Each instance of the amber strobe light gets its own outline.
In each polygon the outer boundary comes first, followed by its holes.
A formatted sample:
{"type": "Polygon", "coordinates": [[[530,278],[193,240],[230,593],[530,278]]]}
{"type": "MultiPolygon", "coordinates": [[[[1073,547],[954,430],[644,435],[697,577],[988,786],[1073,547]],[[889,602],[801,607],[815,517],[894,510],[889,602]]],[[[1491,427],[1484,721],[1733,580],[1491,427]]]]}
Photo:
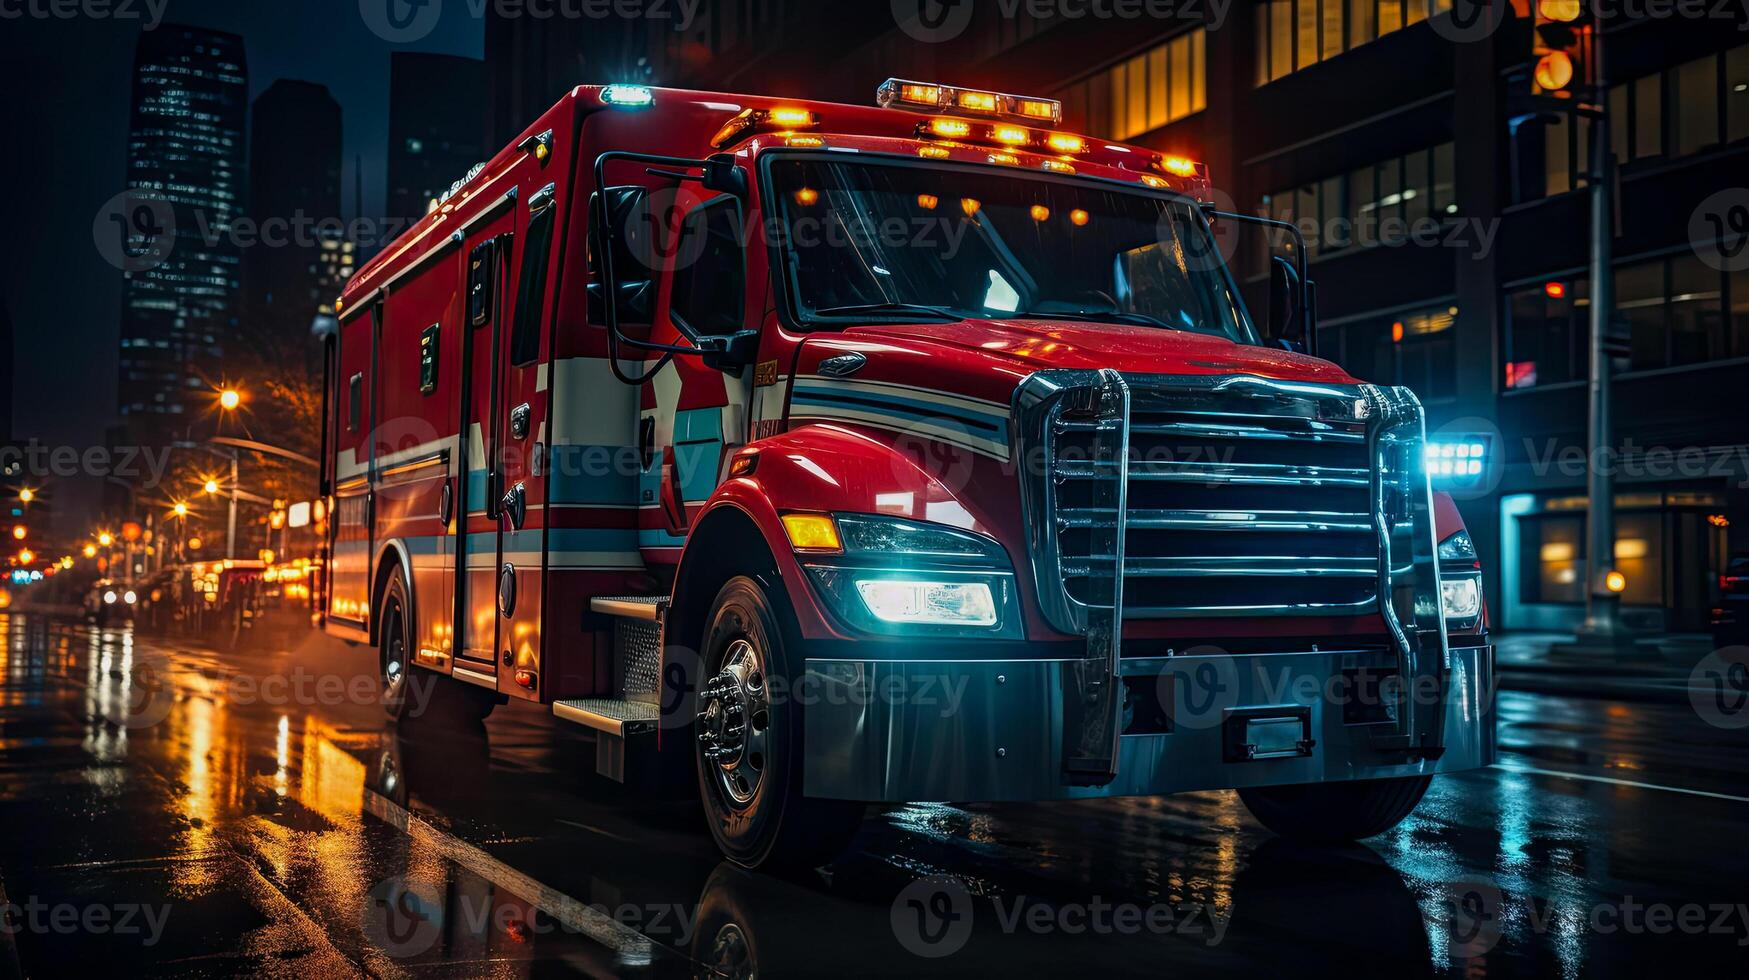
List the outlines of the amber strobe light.
{"type": "Polygon", "coordinates": [[[1060,122],[1062,106],[1059,101],[1006,94],[983,90],[890,78],[877,89],[877,103],[884,108],[900,108],[926,112],[942,112],[949,111],[980,116],[1003,116],[1053,126],[1060,122]]]}
{"type": "Polygon", "coordinates": [[[721,149],[757,132],[792,132],[796,130],[816,128],[819,124],[818,114],[806,109],[794,107],[776,107],[772,108],[746,108],[726,122],[712,139],[712,146],[721,149]]]}

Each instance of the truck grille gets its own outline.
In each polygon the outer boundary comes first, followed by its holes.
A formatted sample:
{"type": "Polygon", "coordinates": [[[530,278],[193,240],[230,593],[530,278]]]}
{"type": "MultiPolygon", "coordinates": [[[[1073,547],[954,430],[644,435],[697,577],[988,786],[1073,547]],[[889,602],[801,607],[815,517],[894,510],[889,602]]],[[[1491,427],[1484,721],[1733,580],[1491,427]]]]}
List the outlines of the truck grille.
{"type": "Polygon", "coordinates": [[[1408,507],[1385,479],[1382,508],[1375,508],[1374,470],[1407,467],[1406,457],[1374,461],[1379,449],[1367,432],[1375,406],[1362,386],[1292,384],[1247,377],[1120,376],[1103,371],[1103,380],[1023,386],[1017,418],[1028,453],[1024,489],[1042,608],[1057,626],[1083,632],[1087,609],[1112,605],[1109,584],[1122,552],[1121,609],[1126,619],[1292,615],[1356,615],[1376,611],[1381,578],[1381,516],[1389,528],[1408,507]],[[1108,394],[1088,395],[1090,383],[1108,394]]]}

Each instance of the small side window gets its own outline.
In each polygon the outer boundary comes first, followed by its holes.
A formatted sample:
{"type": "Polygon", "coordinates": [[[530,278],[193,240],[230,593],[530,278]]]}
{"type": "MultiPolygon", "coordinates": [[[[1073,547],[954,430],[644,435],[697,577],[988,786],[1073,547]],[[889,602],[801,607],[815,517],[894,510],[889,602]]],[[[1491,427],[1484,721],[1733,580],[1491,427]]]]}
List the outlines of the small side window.
{"type": "Polygon", "coordinates": [[[536,197],[535,207],[542,198],[547,203],[531,215],[526,236],[527,243],[522,259],[511,340],[511,362],[518,366],[534,362],[539,356],[548,278],[548,266],[557,208],[552,206],[550,190],[536,197]]]}
{"type": "Polygon", "coordinates": [[[347,427],[348,431],[355,432],[359,431],[361,425],[363,392],[363,373],[352,375],[349,384],[348,419],[347,427]]]}
{"type": "Polygon", "coordinates": [[[433,324],[422,332],[420,338],[420,392],[428,396],[437,390],[441,324],[433,324]]]}
{"type": "Polygon", "coordinates": [[[482,242],[470,252],[468,282],[469,323],[476,328],[484,326],[491,321],[494,309],[497,261],[497,240],[482,242]]]}
{"type": "Polygon", "coordinates": [[[698,256],[695,260],[675,271],[669,313],[677,325],[700,336],[722,336],[742,330],[744,314],[745,276],[739,203],[734,197],[725,194],[691,212],[684,220],[677,254],[683,257],[698,256]]]}

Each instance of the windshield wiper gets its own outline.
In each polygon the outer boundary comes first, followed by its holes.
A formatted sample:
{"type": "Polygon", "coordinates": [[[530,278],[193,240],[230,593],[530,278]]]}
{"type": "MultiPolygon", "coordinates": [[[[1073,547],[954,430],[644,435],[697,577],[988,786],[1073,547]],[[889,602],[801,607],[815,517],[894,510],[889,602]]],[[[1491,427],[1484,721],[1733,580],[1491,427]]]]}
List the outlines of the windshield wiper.
{"type": "Polygon", "coordinates": [[[1100,321],[1128,325],[1147,326],[1178,330],[1189,329],[1146,314],[1113,310],[1098,310],[1079,312],[1048,312],[1030,311],[1014,314],[1015,318],[1029,318],[1053,320],[1065,320],[1100,321]]]}
{"type": "Polygon", "coordinates": [[[920,304],[891,302],[843,306],[812,311],[812,315],[823,317],[885,316],[899,316],[947,322],[958,322],[966,317],[947,308],[920,304]]]}

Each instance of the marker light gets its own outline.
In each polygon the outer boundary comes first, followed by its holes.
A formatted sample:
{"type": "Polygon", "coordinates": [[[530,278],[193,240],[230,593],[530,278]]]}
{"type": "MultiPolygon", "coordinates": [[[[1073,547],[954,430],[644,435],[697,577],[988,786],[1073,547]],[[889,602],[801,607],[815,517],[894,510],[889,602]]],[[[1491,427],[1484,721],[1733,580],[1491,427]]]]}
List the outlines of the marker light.
{"type": "Polygon", "coordinates": [[[1068,155],[1081,154],[1086,148],[1086,141],[1081,137],[1076,135],[1059,133],[1053,133],[1048,136],[1046,142],[1050,149],[1059,153],[1068,155]]]}
{"type": "Polygon", "coordinates": [[[1024,128],[1016,126],[996,126],[991,129],[989,137],[997,142],[1009,145],[1025,145],[1031,141],[1031,132],[1024,128]]]}
{"type": "Polygon", "coordinates": [[[721,149],[757,131],[787,131],[818,126],[819,118],[817,114],[805,109],[793,107],[779,107],[770,109],[746,108],[726,122],[712,139],[712,146],[721,149]]]}
{"type": "Polygon", "coordinates": [[[1016,103],[1016,110],[1018,114],[1024,117],[1045,122],[1054,125],[1060,122],[1062,106],[1060,102],[1049,100],[1027,99],[1018,99],[1016,103]]]}
{"type": "Polygon", "coordinates": [[[644,108],[653,105],[654,93],[649,87],[638,85],[613,84],[603,88],[600,93],[601,101],[605,104],[621,108],[644,108]]]}
{"type": "Polygon", "coordinates": [[[1057,173],[1066,174],[1075,174],[1076,170],[1074,166],[1065,162],[1057,160],[1043,160],[1040,165],[1043,169],[1057,173]]]}
{"type": "Polygon", "coordinates": [[[1090,221],[1090,216],[1088,212],[1082,209],[1073,209],[1070,214],[1070,221],[1077,226],[1086,226],[1090,221]]]}
{"type": "Polygon", "coordinates": [[[1567,293],[1566,287],[1564,283],[1557,281],[1551,281],[1545,284],[1544,289],[1545,295],[1552,299],[1560,299],[1565,297],[1567,293]]]}
{"type": "Polygon", "coordinates": [[[1142,175],[1141,180],[1148,187],[1156,189],[1164,189],[1169,186],[1166,181],[1158,177],[1151,175],[1142,175]]]}
{"type": "Polygon", "coordinates": [[[953,626],[995,626],[998,621],[994,597],[988,584],[983,582],[939,582],[878,579],[857,581],[857,590],[871,613],[885,622],[953,626]]]}
{"type": "Polygon", "coordinates": [[[1623,592],[1627,586],[1627,581],[1625,575],[1619,571],[1612,570],[1606,574],[1604,582],[1605,586],[1610,592],[1618,594],[1623,592]]]}
{"type": "Polygon", "coordinates": [[[955,99],[955,104],[958,108],[970,111],[993,113],[998,110],[999,98],[994,93],[974,91],[959,91],[955,99]]]}
{"type": "Polygon", "coordinates": [[[1194,177],[1197,171],[1197,164],[1193,161],[1183,157],[1169,156],[1160,161],[1159,166],[1167,173],[1181,177],[1194,177]]]}
{"type": "Polygon", "coordinates": [[[1019,158],[1010,153],[993,153],[988,155],[988,163],[997,164],[1012,166],[1019,165],[1019,158]]]}
{"type": "Polygon", "coordinates": [[[962,138],[968,136],[971,131],[971,124],[962,120],[943,118],[929,120],[927,126],[928,132],[939,137],[954,139],[962,138]]]}
{"type": "Polygon", "coordinates": [[[835,522],[831,516],[823,514],[794,513],[783,515],[782,522],[793,549],[800,551],[837,553],[842,551],[842,544],[835,522]]]}
{"type": "Polygon", "coordinates": [[[928,159],[946,159],[952,155],[947,149],[935,146],[923,146],[918,148],[917,152],[919,156],[928,159]]]}
{"type": "Polygon", "coordinates": [[[1048,220],[1050,216],[1050,212],[1049,208],[1043,205],[1033,205],[1030,210],[1031,217],[1037,222],[1043,222],[1048,220]]]}
{"type": "Polygon", "coordinates": [[[919,207],[925,210],[935,210],[939,204],[939,197],[935,195],[925,194],[920,194],[917,198],[917,203],[919,207]]]}

